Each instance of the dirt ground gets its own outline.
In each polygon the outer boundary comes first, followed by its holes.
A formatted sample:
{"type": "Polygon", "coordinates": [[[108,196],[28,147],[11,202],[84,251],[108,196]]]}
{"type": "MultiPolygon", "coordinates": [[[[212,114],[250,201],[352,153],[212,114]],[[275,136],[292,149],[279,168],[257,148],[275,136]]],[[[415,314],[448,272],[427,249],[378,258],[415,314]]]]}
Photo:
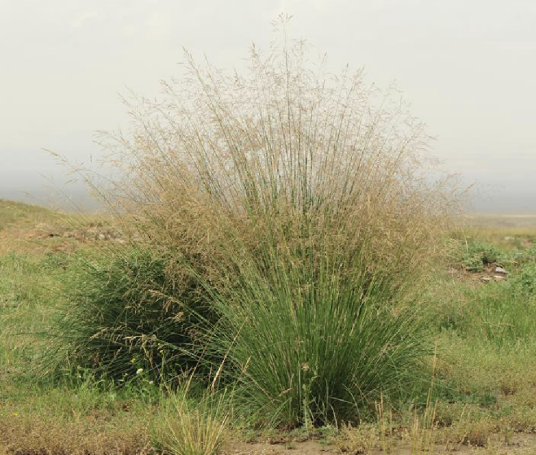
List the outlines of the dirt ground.
{"type": "Polygon", "coordinates": [[[417,447],[412,447],[406,443],[393,444],[384,450],[377,449],[370,451],[344,451],[334,446],[317,441],[294,442],[288,443],[247,443],[237,444],[231,449],[226,451],[226,455],[317,455],[345,453],[349,454],[378,455],[386,454],[399,455],[442,454],[457,455],[480,454],[503,455],[536,455],[536,435],[530,434],[518,434],[513,436],[508,443],[498,440],[491,440],[486,447],[472,447],[464,445],[435,445],[429,450],[417,447]]]}

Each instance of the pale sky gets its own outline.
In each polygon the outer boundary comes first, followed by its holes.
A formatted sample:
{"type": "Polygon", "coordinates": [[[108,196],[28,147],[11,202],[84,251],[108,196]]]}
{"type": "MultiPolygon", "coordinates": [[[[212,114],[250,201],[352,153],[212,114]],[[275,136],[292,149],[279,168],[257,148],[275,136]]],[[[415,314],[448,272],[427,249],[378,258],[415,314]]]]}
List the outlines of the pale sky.
{"type": "Polygon", "coordinates": [[[26,191],[39,200],[47,195],[45,177],[59,183],[66,180],[65,170],[41,149],[52,149],[77,162],[86,162],[99,155],[99,147],[92,142],[94,130],[111,130],[129,124],[118,95],[130,89],[149,97],[159,95],[159,81],[178,74],[183,45],[201,59],[205,54],[214,64],[226,68],[240,67],[252,41],[264,48],[273,37],[271,23],[281,11],[293,15],[289,32],[295,37],[307,39],[318,53],[328,53],[331,68],[336,71],[348,62],[355,69],[366,67],[367,80],[385,87],[394,80],[412,106],[412,113],[428,124],[428,132],[437,138],[430,151],[443,161],[445,170],[461,174],[465,183],[476,183],[481,197],[474,202],[476,211],[536,212],[536,0],[77,0],[0,0],[0,197],[21,199],[26,191]]]}

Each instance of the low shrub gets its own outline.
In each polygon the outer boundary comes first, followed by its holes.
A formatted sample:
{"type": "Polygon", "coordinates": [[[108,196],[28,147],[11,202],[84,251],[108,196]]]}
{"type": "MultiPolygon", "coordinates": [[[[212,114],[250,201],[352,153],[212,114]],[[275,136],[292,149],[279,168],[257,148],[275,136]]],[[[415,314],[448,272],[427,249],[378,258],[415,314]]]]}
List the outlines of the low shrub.
{"type": "Polygon", "coordinates": [[[461,255],[461,265],[467,270],[473,272],[483,271],[485,266],[496,263],[500,263],[506,259],[506,256],[504,252],[495,246],[490,244],[486,244],[470,238],[464,246],[461,255]]]}

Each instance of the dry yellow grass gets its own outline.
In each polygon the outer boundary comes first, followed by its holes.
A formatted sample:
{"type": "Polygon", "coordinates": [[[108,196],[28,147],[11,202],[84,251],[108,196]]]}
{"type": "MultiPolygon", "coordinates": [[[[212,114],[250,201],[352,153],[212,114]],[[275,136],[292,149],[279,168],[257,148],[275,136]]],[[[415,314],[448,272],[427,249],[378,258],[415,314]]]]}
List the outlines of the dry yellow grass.
{"type": "Polygon", "coordinates": [[[122,418],[113,417],[109,415],[96,413],[92,416],[86,416],[80,420],[74,418],[69,421],[61,421],[57,415],[50,415],[38,414],[31,416],[25,416],[14,412],[7,416],[0,416],[0,453],[23,455],[45,454],[50,455],[141,455],[153,452],[150,442],[150,434],[145,423],[140,421],[131,415],[127,415],[122,418]]]}

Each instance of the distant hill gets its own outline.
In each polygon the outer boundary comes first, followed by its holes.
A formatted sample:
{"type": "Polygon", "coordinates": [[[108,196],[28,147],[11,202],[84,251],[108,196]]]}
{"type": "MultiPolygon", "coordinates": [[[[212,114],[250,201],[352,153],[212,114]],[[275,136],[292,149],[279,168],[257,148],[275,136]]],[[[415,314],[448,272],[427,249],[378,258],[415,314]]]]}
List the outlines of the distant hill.
{"type": "Polygon", "coordinates": [[[25,192],[0,185],[0,200],[4,200],[22,202],[32,205],[36,204],[42,206],[54,209],[59,208],[66,211],[79,211],[90,212],[100,208],[101,204],[87,192],[87,188],[78,186],[65,186],[55,191],[36,185],[25,184],[25,192]]]}
{"type": "Polygon", "coordinates": [[[46,208],[35,205],[12,201],[8,200],[0,199],[0,230],[1,230],[14,225],[22,227],[35,225],[39,223],[48,222],[58,219],[59,215],[58,213],[46,208]]]}

